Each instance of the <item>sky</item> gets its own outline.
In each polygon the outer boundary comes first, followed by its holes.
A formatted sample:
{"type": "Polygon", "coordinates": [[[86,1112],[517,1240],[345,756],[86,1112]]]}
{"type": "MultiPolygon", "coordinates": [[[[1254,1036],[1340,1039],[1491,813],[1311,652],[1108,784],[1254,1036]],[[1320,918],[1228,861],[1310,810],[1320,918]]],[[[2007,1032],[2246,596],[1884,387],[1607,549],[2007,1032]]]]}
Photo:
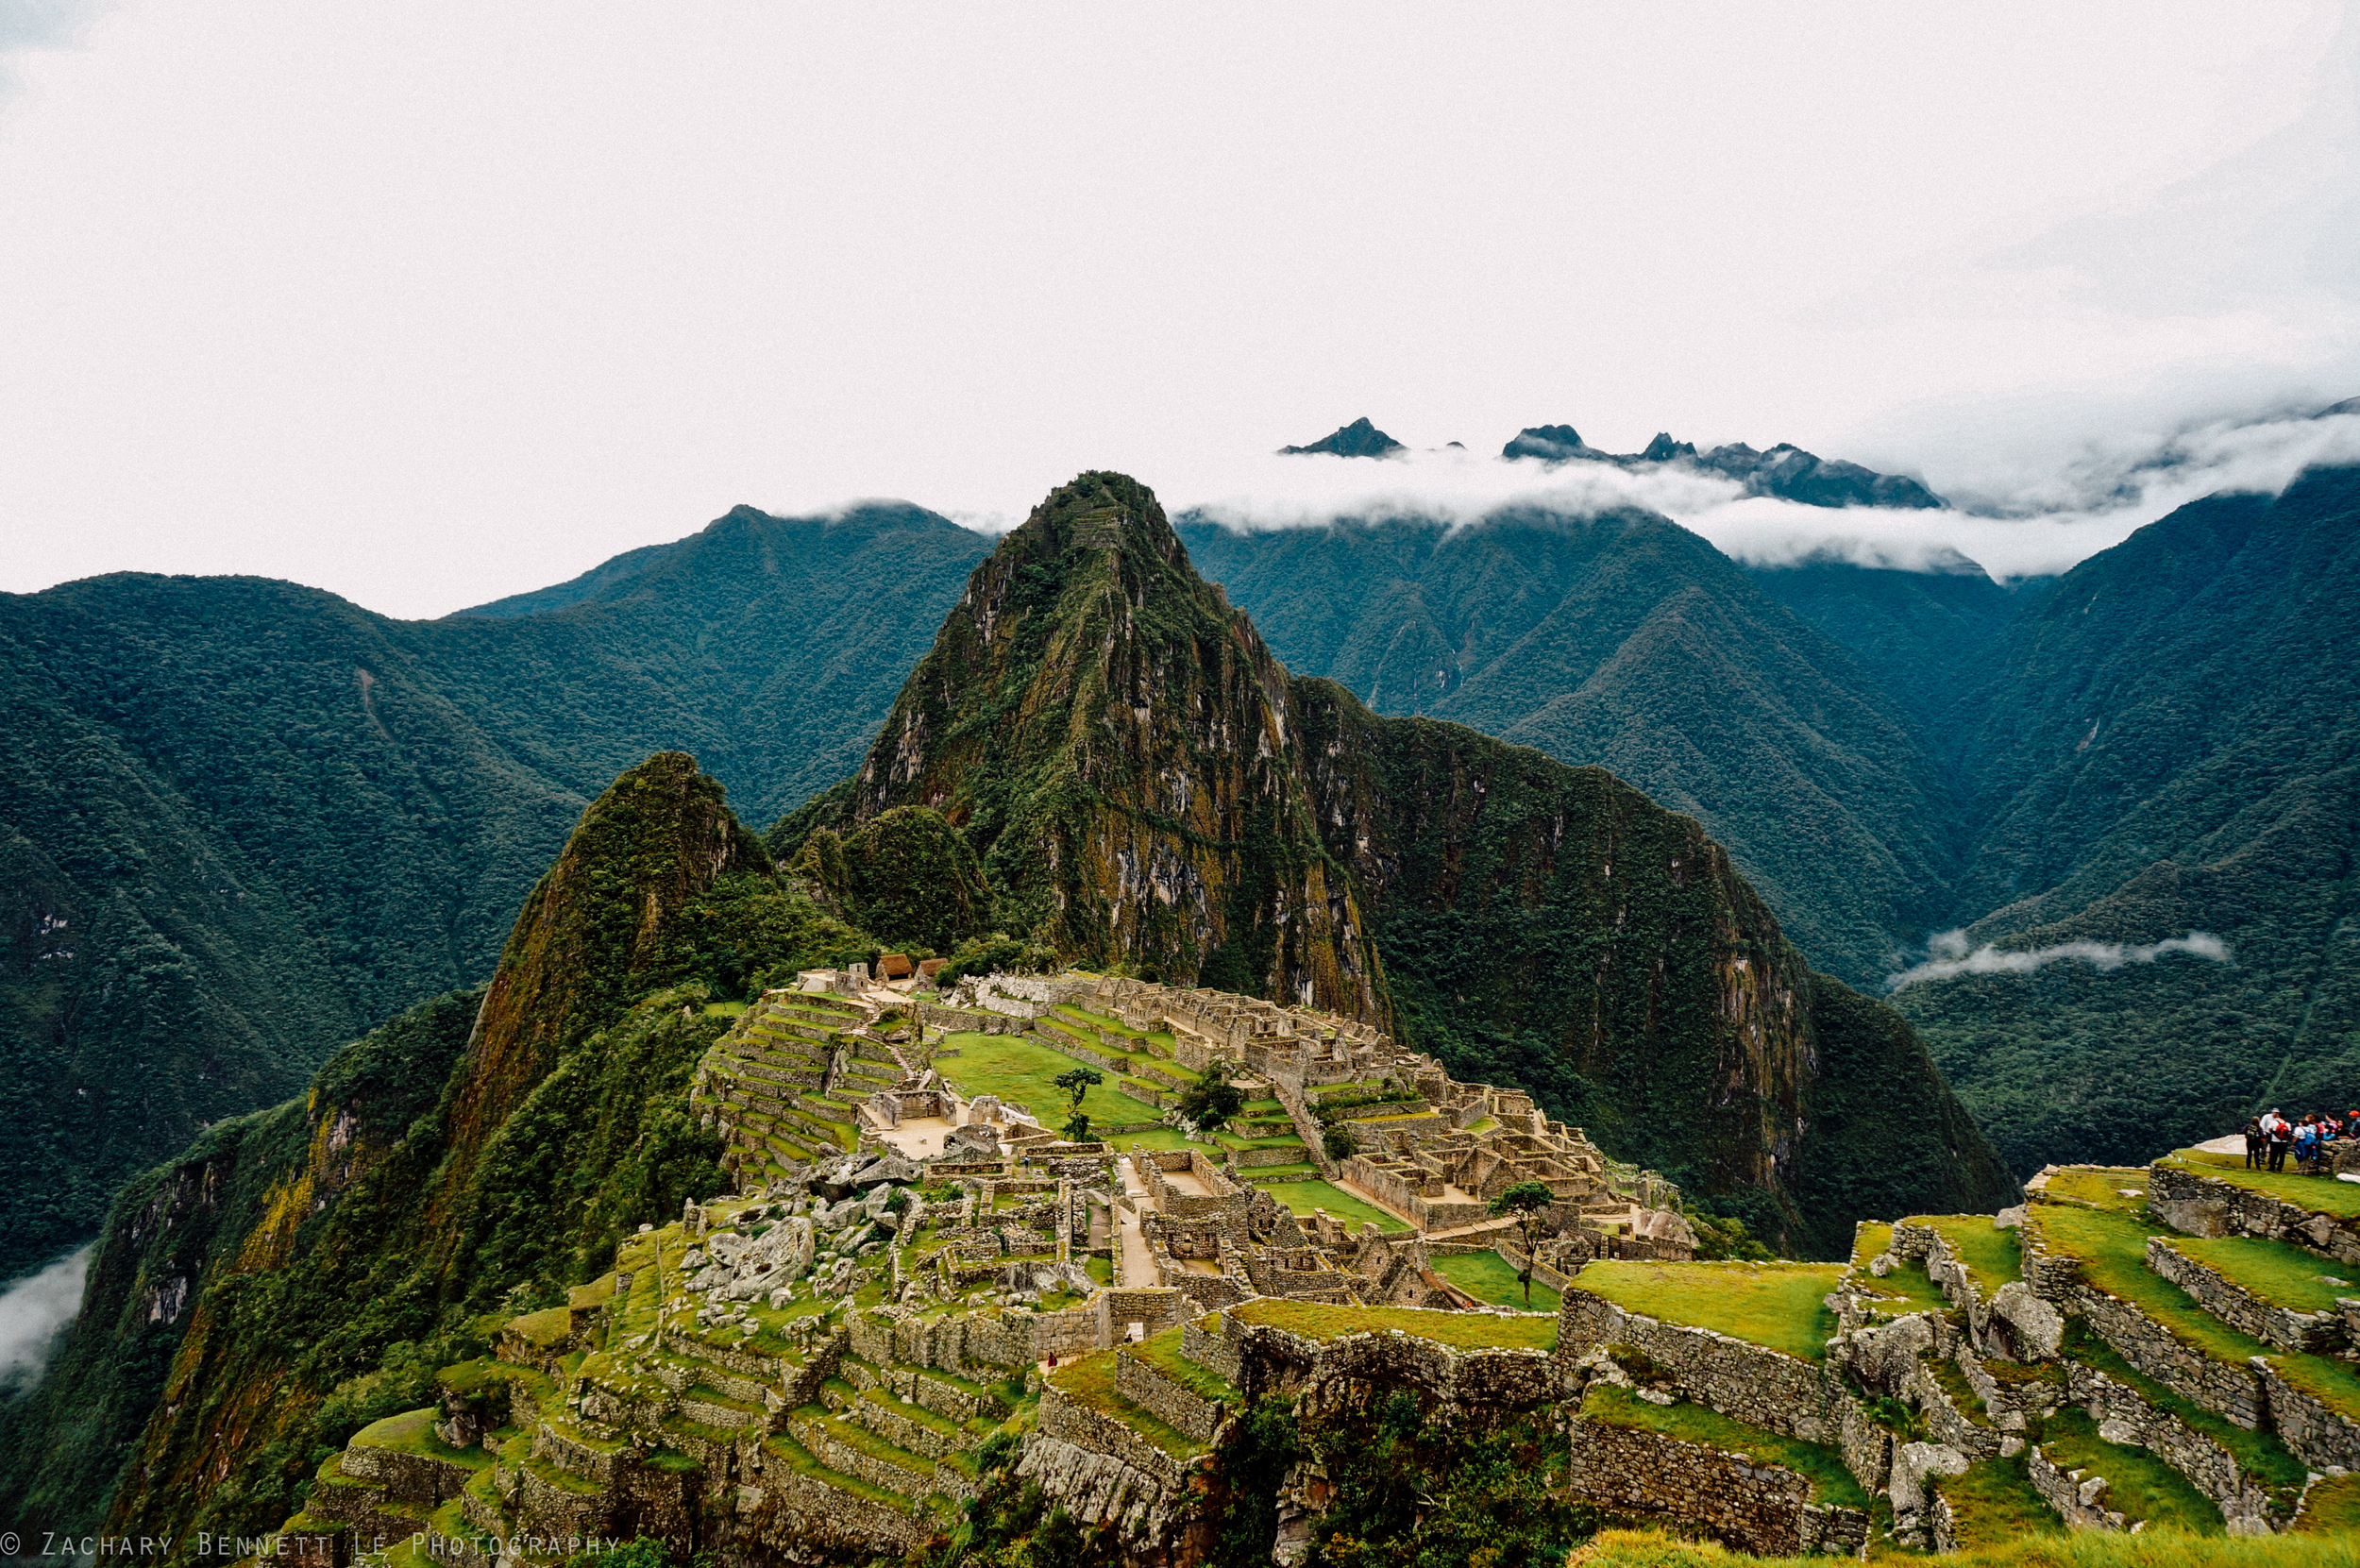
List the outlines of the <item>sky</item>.
{"type": "Polygon", "coordinates": [[[1963,505],[1944,517],[1816,514],[1658,477],[1632,493],[1742,554],[1836,548],[1911,565],[1962,549],[2001,574],[2060,569],[2216,481],[2267,485],[2357,441],[2355,424],[2280,418],[2360,394],[2360,19],[2339,5],[1075,8],[217,4],[0,0],[0,591],[126,569],[284,576],[398,615],[430,615],[567,578],[623,549],[687,534],[741,501],[789,514],[889,495],[998,529],[1080,468],[1113,467],[1246,524],[1619,483],[1492,460],[1523,425],[1571,422],[1595,446],[1631,451],[1660,429],[1698,443],[1782,441],[1923,479],[1963,505]],[[1364,413],[1421,454],[1390,467],[1271,457],[1364,413]]]}

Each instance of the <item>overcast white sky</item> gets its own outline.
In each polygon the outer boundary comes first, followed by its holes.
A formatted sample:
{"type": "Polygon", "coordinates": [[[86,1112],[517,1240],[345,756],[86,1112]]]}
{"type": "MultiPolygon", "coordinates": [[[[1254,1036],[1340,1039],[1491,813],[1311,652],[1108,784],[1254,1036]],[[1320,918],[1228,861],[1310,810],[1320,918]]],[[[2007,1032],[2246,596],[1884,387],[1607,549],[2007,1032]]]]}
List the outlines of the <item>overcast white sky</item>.
{"type": "Polygon", "coordinates": [[[570,576],[620,549],[685,534],[739,500],[788,512],[873,494],[1005,519],[1083,466],[1125,467],[1177,503],[1308,504],[1265,456],[1365,413],[1405,442],[1492,451],[1523,424],[1568,420],[1595,444],[1629,450],[1661,427],[1698,442],[1790,440],[1986,498],[2077,499],[2089,471],[2175,428],[2360,394],[2360,215],[2354,18],[2335,5],[1606,8],[1158,7],[350,6],[0,1],[0,590],[125,568],[288,576],[396,615],[431,615],[570,576]]]}

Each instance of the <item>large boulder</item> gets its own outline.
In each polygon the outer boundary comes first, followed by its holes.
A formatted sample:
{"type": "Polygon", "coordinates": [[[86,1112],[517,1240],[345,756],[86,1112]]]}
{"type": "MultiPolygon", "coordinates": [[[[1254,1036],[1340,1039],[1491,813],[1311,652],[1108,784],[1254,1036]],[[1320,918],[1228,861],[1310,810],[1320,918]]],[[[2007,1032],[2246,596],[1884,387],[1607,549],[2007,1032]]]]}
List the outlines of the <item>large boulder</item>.
{"type": "Polygon", "coordinates": [[[1896,1446],[1887,1489],[1897,1523],[1902,1516],[1919,1514],[1929,1504],[1925,1482],[1931,1475],[1960,1475],[1969,1467],[1966,1456],[1949,1445],[1923,1442],[1910,1442],[1896,1446]]]}
{"type": "Polygon", "coordinates": [[[1847,1338],[1847,1357],[1853,1374],[1864,1385],[1880,1393],[1897,1394],[1917,1368],[1919,1357],[1936,1347],[1938,1335],[1927,1314],[1913,1314],[1886,1324],[1854,1329],[1847,1338]]]}
{"type": "Polygon", "coordinates": [[[2009,1349],[2022,1360],[2050,1360],[2062,1354],[2065,1324],[2063,1316],[2054,1306],[2034,1294],[2029,1286],[2018,1280],[2003,1285],[1992,1299],[1991,1312],[2005,1326],[2009,1349]]]}

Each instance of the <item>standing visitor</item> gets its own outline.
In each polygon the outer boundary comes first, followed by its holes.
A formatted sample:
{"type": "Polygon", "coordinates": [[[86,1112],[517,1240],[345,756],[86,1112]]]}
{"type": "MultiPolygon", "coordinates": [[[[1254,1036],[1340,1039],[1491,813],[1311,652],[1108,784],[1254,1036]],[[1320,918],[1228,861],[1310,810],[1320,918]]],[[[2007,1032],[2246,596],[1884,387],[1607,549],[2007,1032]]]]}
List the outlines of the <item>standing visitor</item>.
{"type": "Polygon", "coordinates": [[[2268,1171],[2275,1172],[2282,1172],[2292,1138],[2292,1126],[2273,1108],[2264,1118],[2264,1129],[2269,1144],[2268,1171]]]}
{"type": "Polygon", "coordinates": [[[2244,1130],[2247,1170],[2259,1170],[2266,1167],[2267,1141],[2259,1117],[2249,1119],[2244,1130]]]}

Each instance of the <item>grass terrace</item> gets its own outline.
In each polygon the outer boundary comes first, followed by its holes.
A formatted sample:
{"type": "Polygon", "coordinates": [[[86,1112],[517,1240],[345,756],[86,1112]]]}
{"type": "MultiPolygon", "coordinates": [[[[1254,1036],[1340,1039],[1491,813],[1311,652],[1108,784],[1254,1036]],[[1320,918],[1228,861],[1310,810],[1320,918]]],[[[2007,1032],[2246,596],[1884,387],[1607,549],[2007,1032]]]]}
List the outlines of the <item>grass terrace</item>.
{"type": "Polygon", "coordinates": [[[2099,1436],[2098,1425],[2082,1408],[2068,1406],[2042,1424],[2041,1447],[2060,1469],[2104,1476],[2110,1484],[2102,1504],[2132,1520],[2166,1526],[2193,1534],[2218,1534],[2226,1527],[2219,1508],[2160,1457],[2140,1446],[2113,1443],[2099,1436]]]}
{"type": "MultiPolygon", "coordinates": [[[[963,1033],[951,1035],[949,1042],[961,1054],[935,1062],[944,1080],[966,1097],[988,1094],[1021,1104],[1047,1126],[1062,1123],[1071,1104],[1068,1091],[1056,1087],[1054,1079],[1079,1065],[1075,1058],[1026,1037],[963,1033]]],[[[1163,1111],[1119,1091],[1109,1082],[1087,1089],[1081,1108],[1099,1127],[1158,1121],[1163,1111]]],[[[1148,1134],[1112,1135],[1122,1148],[1134,1138],[1144,1142],[1148,1134]]]]}
{"type": "Polygon", "coordinates": [[[2065,1168],[2051,1174],[2042,1195],[2104,1209],[2144,1214],[2149,1175],[2146,1167],[2125,1168],[2065,1168]]]}
{"type": "Polygon", "coordinates": [[[2009,1458],[1992,1458],[1970,1465],[1962,1475],[1930,1477],[1930,1482],[1953,1507],[1961,1550],[2003,1546],[2028,1537],[2065,1536],[2067,1527],[2032,1487],[2027,1456],[2021,1454],[2009,1458]]]}
{"type": "Polygon", "coordinates": [[[1298,1216],[1308,1216],[1314,1208],[1323,1209],[1331,1217],[1356,1227],[1363,1222],[1375,1222],[1381,1234],[1400,1234],[1413,1229],[1409,1224],[1322,1179],[1267,1184],[1262,1189],[1298,1216]]]}
{"type": "Polygon", "coordinates": [[[2352,1296],[2360,1282],[2360,1271],[2330,1261],[2290,1243],[2259,1238],[2201,1239],[2172,1234],[2168,1242],[2183,1255],[2217,1271],[2267,1303],[2301,1312],[2335,1311],[2337,1296],[2352,1296]]]}
{"type": "Polygon", "coordinates": [[[1132,1355],[1151,1365],[1188,1391],[1207,1401],[1222,1402],[1237,1409],[1243,1407],[1242,1392],[1211,1369],[1188,1359],[1182,1353],[1183,1328],[1175,1327],[1161,1332],[1128,1349],[1132,1355]]]}
{"type": "Polygon", "coordinates": [[[1536,1278],[1532,1283],[1530,1305],[1527,1308],[1515,1267],[1494,1251],[1433,1257],[1431,1263],[1436,1272],[1478,1300],[1521,1310],[1556,1313],[1561,1302],[1560,1292],[1536,1278]]]}
{"type": "MultiPolygon", "coordinates": [[[[2307,1568],[2360,1568],[2360,1540],[2312,1536],[2294,1553],[2280,1537],[2237,1538],[2190,1535],[2158,1525],[2136,1533],[2094,1530],[2042,1533],[1974,1547],[1939,1559],[1948,1568],[2284,1568],[2296,1561],[2307,1568]]],[[[1684,1540],[1659,1531],[1614,1528],[1601,1531],[1576,1560],[1579,1568],[1831,1568],[1849,1560],[1820,1557],[1764,1559],[1731,1551],[1714,1543],[1684,1540]]],[[[1947,1493],[1954,1496],[1961,1478],[1944,1480],[1947,1493]]]]}
{"type": "Polygon", "coordinates": [[[1087,1355],[1048,1374],[1049,1381],[1074,1401],[1115,1418],[1174,1458],[1185,1460],[1209,1451],[1209,1445],[1190,1438],[1121,1395],[1116,1388],[1116,1350],[1108,1349],[1087,1355]]]}
{"type": "Polygon", "coordinates": [[[1306,1339],[1324,1341],[1350,1334],[1391,1329],[1458,1349],[1513,1347],[1551,1349],[1556,1343],[1557,1321],[1553,1315],[1505,1316],[1398,1307],[1355,1307],[1277,1298],[1255,1298],[1226,1310],[1238,1321],[1280,1328],[1306,1339]]]}
{"type": "MultiPolygon", "coordinates": [[[[2311,1489],[2290,1533],[2311,1535],[2360,1533],[2360,1473],[2325,1477],[2311,1489]]],[[[2313,1555],[2306,1543],[2305,1558],[2313,1555]]]]}
{"type": "Polygon", "coordinates": [[[351,1440],[351,1443],[458,1463],[471,1469],[480,1469],[491,1463],[491,1456],[480,1448],[459,1449],[446,1442],[432,1430],[441,1411],[430,1407],[382,1419],[365,1427],[351,1440]]]}
{"type": "Polygon", "coordinates": [[[1574,1288],[1610,1300],[1630,1312],[1715,1331],[1816,1362],[1824,1357],[1826,1341],[1835,1331],[1835,1322],[1822,1299],[1836,1287],[1844,1268],[1831,1264],[1662,1263],[1622,1260],[1592,1263],[1576,1277],[1574,1288]]]}
{"type": "Polygon", "coordinates": [[[2045,1204],[2034,1208],[2033,1217],[2045,1240],[2056,1251],[2082,1261],[2084,1278],[2093,1286],[2133,1304],[2192,1347],[2224,1362],[2242,1363],[2252,1356],[2268,1354],[2270,1348],[2228,1327],[2179,1289],[2145,1267],[2146,1240],[2159,1229],[2131,1214],[2045,1204]]]}
{"type": "Polygon", "coordinates": [[[2169,1414],[2228,1449],[2242,1471],[2265,1485],[2290,1493],[2301,1493],[2307,1475],[2307,1466],[2288,1450],[2275,1434],[2247,1429],[2194,1403],[2168,1387],[2138,1371],[2077,1318],[2067,1319],[2065,1352],[2080,1362],[2132,1389],[2155,1408],[2169,1414]]]}
{"type": "Polygon", "coordinates": [[[1929,1216],[1913,1221],[1934,1230],[1963,1263],[1978,1294],[1987,1302],[2002,1285],[2019,1278],[2021,1271],[2021,1244],[2015,1230],[1995,1227],[1989,1216],[1929,1216]]]}
{"type": "Polygon", "coordinates": [[[1788,1438],[1730,1419],[1706,1407],[1681,1402],[1660,1407],[1640,1399],[1630,1390],[1600,1384],[1590,1391],[1581,1408],[1582,1418],[1608,1425],[1650,1432],[1675,1440],[1746,1455],[1756,1462],[1782,1467],[1802,1475],[1811,1485],[1812,1501],[1867,1510],[1872,1501],[1846,1466],[1837,1448],[1788,1438]]]}
{"type": "Polygon", "coordinates": [[[2182,1169],[2275,1197],[2294,1206],[2341,1218],[2360,1218],[2360,1185],[2341,1182],[2329,1175],[2312,1176],[2245,1169],[2242,1155],[2224,1155],[2191,1149],[2179,1151],[2155,1164],[2182,1169]]]}

